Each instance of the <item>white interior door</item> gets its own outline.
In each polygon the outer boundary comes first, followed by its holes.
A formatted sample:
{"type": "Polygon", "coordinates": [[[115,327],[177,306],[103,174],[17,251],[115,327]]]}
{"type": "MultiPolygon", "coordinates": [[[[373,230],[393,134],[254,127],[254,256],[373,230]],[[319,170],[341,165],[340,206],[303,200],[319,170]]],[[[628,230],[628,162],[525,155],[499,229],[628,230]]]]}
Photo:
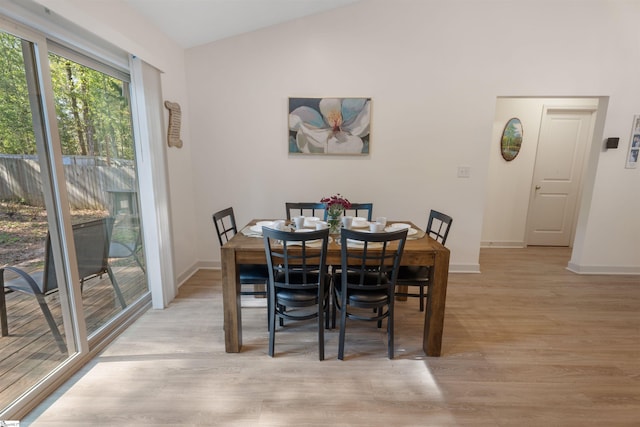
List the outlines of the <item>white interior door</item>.
{"type": "Polygon", "coordinates": [[[592,138],[596,107],[573,108],[544,107],[533,179],[527,226],[527,245],[570,246],[572,242],[577,204],[580,192],[585,150],[592,138]]]}

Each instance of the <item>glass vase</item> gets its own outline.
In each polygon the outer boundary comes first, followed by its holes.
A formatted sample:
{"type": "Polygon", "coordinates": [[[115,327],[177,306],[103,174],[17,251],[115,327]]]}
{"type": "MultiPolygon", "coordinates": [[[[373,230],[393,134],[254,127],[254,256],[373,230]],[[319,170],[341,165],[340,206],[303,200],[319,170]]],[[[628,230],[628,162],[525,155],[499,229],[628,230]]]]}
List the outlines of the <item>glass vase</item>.
{"type": "Polygon", "coordinates": [[[327,221],[329,228],[329,233],[332,234],[337,234],[340,232],[341,226],[341,221],[342,211],[341,211],[337,213],[328,213],[327,217],[327,221]]]}

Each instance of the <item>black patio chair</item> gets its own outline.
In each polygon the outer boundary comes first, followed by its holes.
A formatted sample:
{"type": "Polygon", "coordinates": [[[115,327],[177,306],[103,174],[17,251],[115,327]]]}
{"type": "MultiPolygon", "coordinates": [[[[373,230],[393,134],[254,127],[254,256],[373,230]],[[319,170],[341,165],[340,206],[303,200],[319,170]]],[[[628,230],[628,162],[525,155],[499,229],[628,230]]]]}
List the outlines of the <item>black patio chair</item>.
{"type": "Polygon", "coordinates": [[[128,238],[122,238],[116,235],[119,228],[120,221],[113,220],[114,225],[109,228],[110,232],[109,247],[109,259],[122,259],[133,258],[143,272],[146,272],[143,260],[142,247],[142,231],[138,217],[127,218],[124,222],[130,222],[122,226],[123,230],[126,228],[130,235],[128,238]]]}
{"type": "MultiPolygon", "coordinates": [[[[114,275],[108,263],[109,237],[112,224],[112,218],[103,218],[73,225],[73,233],[81,290],[85,281],[95,277],[101,276],[106,273],[109,277],[117,298],[123,309],[126,308],[126,302],[114,275]]],[[[3,289],[24,293],[35,297],[61,352],[67,354],[67,348],[44,297],[58,291],[58,282],[54,264],[50,235],[47,233],[44,269],[35,272],[29,273],[17,267],[8,266],[0,269],[0,283],[3,289]],[[5,270],[15,273],[17,277],[10,280],[5,280],[5,270]]],[[[6,303],[0,309],[0,317],[3,337],[8,335],[8,327],[6,303]]]]}

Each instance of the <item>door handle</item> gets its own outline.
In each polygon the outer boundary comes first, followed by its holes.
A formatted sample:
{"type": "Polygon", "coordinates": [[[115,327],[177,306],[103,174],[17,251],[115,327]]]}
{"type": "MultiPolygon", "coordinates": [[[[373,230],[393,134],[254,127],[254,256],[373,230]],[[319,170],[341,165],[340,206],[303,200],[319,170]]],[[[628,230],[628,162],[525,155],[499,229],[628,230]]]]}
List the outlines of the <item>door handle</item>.
{"type": "Polygon", "coordinates": [[[535,190],[538,190],[542,187],[540,185],[536,185],[535,188],[535,190]]]}

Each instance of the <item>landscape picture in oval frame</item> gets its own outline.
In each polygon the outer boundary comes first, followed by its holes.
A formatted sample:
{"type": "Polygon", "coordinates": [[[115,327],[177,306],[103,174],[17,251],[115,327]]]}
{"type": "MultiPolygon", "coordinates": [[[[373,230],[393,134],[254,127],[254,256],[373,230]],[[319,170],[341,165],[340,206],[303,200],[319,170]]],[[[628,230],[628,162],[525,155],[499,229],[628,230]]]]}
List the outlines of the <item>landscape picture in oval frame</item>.
{"type": "Polygon", "coordinates": [[[518,154],[521,147],[523,135],[522,122],[517,118],[511,118],[506,124],[501,137],[501,153],[503,158],[507,161],[513,160],[518,154]]]}
{"type": "Polygon", "coordinates": [[[298,98],[290,97],[288,112],[288,154],[335,155],[368,155],[370,151],[370,134],[371,98],[298,98]]]}

